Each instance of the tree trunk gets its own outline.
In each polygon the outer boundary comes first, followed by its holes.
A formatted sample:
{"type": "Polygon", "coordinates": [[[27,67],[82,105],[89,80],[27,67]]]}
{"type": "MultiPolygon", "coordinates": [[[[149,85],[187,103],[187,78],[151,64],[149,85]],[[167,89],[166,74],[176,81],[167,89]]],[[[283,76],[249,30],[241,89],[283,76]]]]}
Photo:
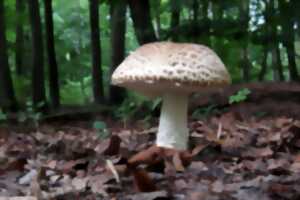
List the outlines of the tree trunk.
{"type": "Polygon", "coordinates": [[[210,20],[208,15],[209,11],[209,1],[207,0],[202,0],[201,3],[202,3],[201,12],[202,17],[201,20],[208,31],[206,31],[210,34],[204,34],[206,35],[202,36],[202,39],[201,40],[203,44],[205,44],[209,46],[211,46],[210,33],[210,20]]]}
{"type": "Polygon", "coordinates": [[[250,17],[249,14],[249,9],[250,3],[249,5],[249,0],[244,0],[240,2],[240,12],[241,28],[244,32],[243,36],[243,41],[241,41],[240,60],[241,67],[240,65],[240,67],[242,71],[242,76],[245,81],[250,81],[251,71],[251,67],[252,69],[251,63],[249,59],[249,55],[248,51],[249,47],[249,31],[248,33],[250,17]]]}
{"type": "Polygon", "coordinates": [[[155,9],[154,8],[155,26],[155,32],[158,39],[161,37],[161,16],[160,18],[161,10],[161,0],[154,0],[153,2],[153,6],[155,9]]]}
{"type": "Polygon", "coordinates": [[[211,1],[212,10],[213,18],[214,21],[218,21],[222,19],[223,17],[224,7],[223,3],[225,2],[222,1],[211,1]]]}
{"type": "Polygon", "coordinates": [[[180,20],[180,6],[181,0],[173,0],[170,2],[171,6],[171,22],[170,26],[171,32],[171,39],[174,41],[178,41],[178,35],[180,34],[176,34],[176,31],[179,26],[180,20]]]}
{"type": "Polygon", "coordinates": [[[295,32],[296,30],[294,32],[294,33],[298,33],[298,36],[300,36],[300,27],[299,29],[300,23],[300,12],[299,14],[300,6],[300,1],[298,0],[291,0],[291,2],[293,9],[293,14],[295,21],[298,26],[297,31],[299,32],[295,32]]]}
{"type": "Polygon", "coordinates": [[[263,81],[266,73],[267,71],[267,63],[268,53],[269,49],[268,51],[268,46],[266,46],[268,45],[264,46],[263,51],[263,58],[262,60],[261,69],[258,77],[259,81],[263,81]]]}
{"type": "Polygon", "coordinates": [[[58,68],[56,59],[55,44],[54,39],[53,20],[52,13],[53,15],[52,4],[52,0],[44,0],[45,12],[46,35],[47,52],[48,56],[49,78],[49,86],[50,92],[51,106],[54,108],[58,108],[60,104],[59,86],[58,79],[58,68]]]}
{"type": "Polygon", "coordinates": [[[103,87],[102,75],[103,75],[101,67],[101,49],[100,40],[99,19],[99,1],[97,0],[89,0],[90,23],[91,35],[91,40],[92,68],[92,77],[93,87],[94,101],[97,105],[98,104],[102,103],[104,98],[103,99],[104,94],[103,87]]]}
{"type": "Polygon", "coordinates": [[[246,45],[242,47],[240,51],[240,66],[242,70],[242,77],[244,81],[250,81],[251,69],[251,64],[248,57],[248,45],[246,45]]]}
{"type": "Polygon", "coordinates": [[[275,52],[276,50],[277,64],[278,68],[279,78],[280,81],[284,81],[285,80],[284,75],[283,67],[281,57],[279,45],[279,43],[276,47],[276,48],[275,52]]]}
{"type": "Polygon", "coordinates": [[[5,23],[4,4],[4,0],[0,0],[0,107],[1,107],[6,110],[7,109],[12,109],[16,108],[16,102],[11,75],[9,67],[7,49],[6,38],[5,34],[6,30],[5,23]]]}
{"type": "Polygon", "coordinates": [[[268,24],[269,28],[269,32],[271,36],[271,40],[269,40],[270,44],[272,59],[273,79],[276,81],[280,81],[284,79],[283,74],[282,64],[281,62],[279,50],[278,51],[279,39],[277,29],[277,24],[275,12],[275,0],[269,0],[269,2],[267,6],[267,16],[270,18],[266,21],[268,24]]]}
{"type": "Polygon", "coordinates": [[[273,79],[276,81],[280,81],[284,80],[283,76],[282,63],[281,65],[280,53],[278,48],[279,47],[275,45],[277,44],[276,42],[274,46],[273,43],[271,48],[272,61],[273,75],[273,79]]]}
{"type": "Polygon", "coordinates": [[[265,22],[262,29],[263,29],[263,32],[264,36],[266,39],[265,43],[263,45],[263,56],[262,61],[261,68],[258,79],[261,81],[265,79],[264,78],[267,72],[268,66],[268,57],[270,50],[270,41],[272,41],[271,37],[270,39],[271,34],[270,25],[269,25],[271,22],[271,18],[270,5],[269,0],[264,0],[265,6],[265,10],[263,13],[263,17],[264,15],[265,22]]]}
{"type": "Polygon", "coordinates": [[[298,81],[300,80],[297,68],[296,60],[295,39],[294,21],[296,13],[293,13],[293,12],[295,8],[293,7],[295,3],[294,1],[289,2],[283,1],[279,1],[280,15],[281,19],[282,31],[282,37],[283,45],[286,47],[288,59],[288,66],[289,70],[290,80],[294,81],[298,81]]]}
{"type": "Polygon", "coordinates": [[[193,20],[192,18],[193,22],[193,30],[191,31],[193,31],[192,35],[193,33],[194,42],[198,42],[197,41],[199,38],[199,36],[198,36],[200,32],[199,29],[198,25],[199,13],[199,4],[198,0],[193,0],[192,2],[192,6],[193,20]]]}
{"type": "Polygon", "coordinates": [[[198,21],[199,17],[199,4],[198,0],[193,0],[192,5],[193,19],[195,25],[198,21]]]}
{"type": "Polygon", "coordinates": [[[209,20],[208,15],[209,6],[209,2],[208,1],[210,0],[203,0],[202,3],[202,9],[201,9],[203,20],[208,21],[209,20]]]}
{"type": "Polygon", "coordinates": [[[45,87],[44,78],[44,66],[43,41],[42,36],[41,19],[39,9],[39,1],[37,0],[28,0],[28,5],[30,17],[30,22],[32,34],[32,48],[33,60],[32,81],[32,97],[33,105],[37,107],[39,103],[46,103],[45,87]]]}
{"type": "Polygon", "coordinates": [[[298,81],[300,80],[297,68],[296,59],[296,54],[295,45],[293,41],[292,43],[288,44],[286,44],[288,59],[289,72],[290,80],[294,81],[298,81]]]}
{"type": "Polygon", "coordinates": [[[16,45],[15,52],[15,59],[16,71],[17,75],[22,75],[24,71],[23,66],[23,60],[24,42],[24,35],[23,26],[24,8],[24,0],[16,0],[16,16],[17,14],[16,21],[16,40],[15,47],[16,45]]]}
{"type": "MultiPolygon", "coordinates": [[[[126,19],[126,8],[127,6],[125,1],[123,0],[119,0],[119,1],[111,3],[110,13],[111,17],[111,35],[112,33],[111,40],[112,53],[111,58],[111,72],[123,61],[125,53],[125,41],[126,19]]],[[[109,98],[111,103],[113,104],[117,104],[121,103],[124,99],[125,95],[126,94],[124,89],[119,87],[113,86],[111,84],[110,89],[110,93],[109,98]]]]}
{"type": "Polygon", "coordinates": [[[156,41],[157,40],[151,19],[150,13],[150,9],[149,0],[128,0],[130,8],[131,13],[131,17],[133,21],[135,31],[137,39],[140,44],[143,44],[156,41]]]}

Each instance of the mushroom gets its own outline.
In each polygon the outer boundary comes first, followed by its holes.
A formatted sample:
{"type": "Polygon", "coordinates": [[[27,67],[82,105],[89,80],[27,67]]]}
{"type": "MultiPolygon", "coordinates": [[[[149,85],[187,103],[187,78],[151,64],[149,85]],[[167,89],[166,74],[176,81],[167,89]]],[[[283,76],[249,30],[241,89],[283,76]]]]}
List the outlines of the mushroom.
{"type": "Polygon", "coordinates": [[[112,84],[118,86],[134,90],[149,97],[162,97],[162,105],[156,142],[157,147],[170,148],[180,150],[186,150],[188,143],[187,113],[188,107],[188,98],[191,93],[199,91],[209,87],[219,87],[224,86],[230,83],[230,76],[220,58],[209,48],[203,45],[187,43],[161,42],[155,42],[143,45],[131,53],[116,69],[112,75],[112,84]]]}

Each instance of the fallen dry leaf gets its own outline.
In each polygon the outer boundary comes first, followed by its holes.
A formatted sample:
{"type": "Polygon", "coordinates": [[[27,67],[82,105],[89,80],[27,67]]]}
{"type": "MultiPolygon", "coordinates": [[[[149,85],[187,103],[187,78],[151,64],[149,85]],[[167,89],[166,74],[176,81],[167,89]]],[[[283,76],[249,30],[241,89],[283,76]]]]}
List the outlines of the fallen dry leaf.
{"type": "Polygon", "coordinates": [[[156,188],[155,184],[149,175],[146,170],[137,168],[139,169],[131,169],[132,176],[133,174],[135,188],[140,192],[152,192],[157,190],[157,186],[156,188]]]}

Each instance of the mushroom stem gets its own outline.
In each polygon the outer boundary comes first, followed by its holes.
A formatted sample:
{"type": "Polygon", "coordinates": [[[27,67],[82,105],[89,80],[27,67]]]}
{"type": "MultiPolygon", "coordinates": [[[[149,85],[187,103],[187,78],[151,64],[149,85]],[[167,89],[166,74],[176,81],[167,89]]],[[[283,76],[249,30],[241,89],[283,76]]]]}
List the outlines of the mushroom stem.
{"type": "Polygon", "coordinates": [[[163,100],[162,105],[160,118],[158,132],[156,141],[156,145],[162,147],[172,148],[180,150],[187,150],[188,137],[187,118],[188,96],[187,94],[182,94],[168,93],[163,96],[163,100]]]}

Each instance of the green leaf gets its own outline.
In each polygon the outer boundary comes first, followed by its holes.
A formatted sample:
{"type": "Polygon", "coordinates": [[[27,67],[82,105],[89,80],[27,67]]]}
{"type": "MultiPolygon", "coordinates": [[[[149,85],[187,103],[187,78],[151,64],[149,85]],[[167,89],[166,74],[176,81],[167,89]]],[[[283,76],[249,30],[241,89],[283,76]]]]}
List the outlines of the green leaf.
{"type": "Polygon", "coordinates": [[[248,88],[244,88],[240,90],[235,94],[230,96],[229,99],[229,104],[238,103],[245,101],[248,97],[248,96],[251,92],[248,88]]]}

